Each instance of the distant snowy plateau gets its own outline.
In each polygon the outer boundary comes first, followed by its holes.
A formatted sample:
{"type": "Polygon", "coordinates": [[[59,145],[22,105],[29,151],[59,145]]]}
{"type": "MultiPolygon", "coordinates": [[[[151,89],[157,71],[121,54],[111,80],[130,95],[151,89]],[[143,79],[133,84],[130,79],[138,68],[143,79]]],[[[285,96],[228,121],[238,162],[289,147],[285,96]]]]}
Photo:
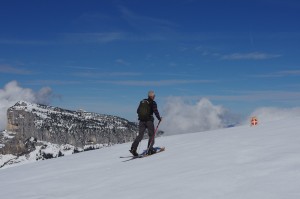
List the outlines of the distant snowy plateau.
{"type": "MultiPolygon", "coordinates": [[[[216,199],[300,199],[300,193],[300,117],[295,117],[265,123],[261,117],[259,125],[255,126],[248,125],[203,132],[160,137],[156,139],[156,146],[166,146],[165,152],[144,158],[124,162],[126,158],[119,157],[129,155],[130,142],[111,146],[99,150],[95,150],[68,156],[0,170],[0,176],[1,198],[10,199],[20,198],[25,199],[52,199],[56,198],[67,199],[98,198],[121,199],[164,199],[173,198],[180,199],[193,198],[216,199]]],[[[143,140],[139,149],[140,153],[146,147],[147,141],[143,140]]]]}

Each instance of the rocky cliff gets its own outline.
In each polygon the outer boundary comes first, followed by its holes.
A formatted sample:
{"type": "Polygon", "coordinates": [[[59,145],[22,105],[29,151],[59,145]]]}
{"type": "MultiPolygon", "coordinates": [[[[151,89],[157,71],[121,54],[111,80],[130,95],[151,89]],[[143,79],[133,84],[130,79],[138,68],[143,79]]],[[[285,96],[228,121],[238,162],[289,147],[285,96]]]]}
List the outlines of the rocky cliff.
{"type": "Polygon", "coordinates": [[[7,127],[6,131],[8,132],[10,139],[6,139],[0,148],[0,154],[9,154],[20,155],[28,153],[34,150],[37,142],[47,142],[59,145],[70,145],[76,148],[83,149],[87,147],[117,144],[118,143],[130,142],[134,139],[138,130],[137,124],[119,117],[82,111],[72,111],[56,107],[29,103],[24,101],[20,101],[7,110],[7,127]]]}

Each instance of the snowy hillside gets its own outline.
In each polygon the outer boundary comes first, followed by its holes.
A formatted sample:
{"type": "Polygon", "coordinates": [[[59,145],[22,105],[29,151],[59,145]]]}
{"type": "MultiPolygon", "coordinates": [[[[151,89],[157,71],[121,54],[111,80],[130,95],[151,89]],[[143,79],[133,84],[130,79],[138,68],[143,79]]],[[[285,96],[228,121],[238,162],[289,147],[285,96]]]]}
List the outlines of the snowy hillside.
{"type": "MultiPolygon", "coordinates": [[[[129,155],[130,143],[122,144],[98,150],[78,154],[0,170],[0,176],[1,198],[10,199],[20,198],[25,199],[60,199],[106,198],[113,199],[154,199],[194,198],[213,199],[300,199],[300,193],[300,117],[282,120],[265,123],[261,121],[260,125],[255,127],[245,126],[224,129],[190,134],[163,137],[156,139],[156,145],[166,146],[166,151],[150,157],[125,162],[120,156],[129,155]]],[[[147,145],[144,140],[141,145],[140,151],[147,145]]]]}

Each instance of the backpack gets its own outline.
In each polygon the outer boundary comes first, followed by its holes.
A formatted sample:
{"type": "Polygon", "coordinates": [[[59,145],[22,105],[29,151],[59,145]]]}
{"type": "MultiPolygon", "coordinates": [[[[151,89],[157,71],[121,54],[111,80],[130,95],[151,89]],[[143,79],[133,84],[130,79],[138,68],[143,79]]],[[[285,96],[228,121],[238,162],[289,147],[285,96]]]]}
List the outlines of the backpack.
{"type": "Polygon", "coordinates": [[[146,121],[150,119],[151,113],[151,109],[150,104],[148,100],[144,99],[145,100],[140,101],[140,103],[137,111],[139,120],[144,121],[146,121]]]}

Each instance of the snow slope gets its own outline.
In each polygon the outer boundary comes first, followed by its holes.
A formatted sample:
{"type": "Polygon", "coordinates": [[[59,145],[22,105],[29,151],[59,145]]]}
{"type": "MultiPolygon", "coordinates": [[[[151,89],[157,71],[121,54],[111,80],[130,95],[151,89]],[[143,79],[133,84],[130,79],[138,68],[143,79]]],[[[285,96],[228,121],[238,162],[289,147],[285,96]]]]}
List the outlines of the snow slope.
{"type": "MultiPolygon", "coordinates": [[[[126,162],[120,156],[129,154],[130,143],[78,154],[0,170],[0,186],[1,198],[10,199],[20,198],[25,199],[87,199],[91,198],[128,199],[167,199],[171,198],[236,199],[300,199],[300,118],[296,117],[288,120],[268,122],[255,127],[243,126],[205,132],[164,137],[157,139],[155,144],[166,146],[166,151],[156,155],[141,159],[137,159],[126,162]]],[[[142,141],[140,151],[146,146],[146,142],[142,141]]]]}

